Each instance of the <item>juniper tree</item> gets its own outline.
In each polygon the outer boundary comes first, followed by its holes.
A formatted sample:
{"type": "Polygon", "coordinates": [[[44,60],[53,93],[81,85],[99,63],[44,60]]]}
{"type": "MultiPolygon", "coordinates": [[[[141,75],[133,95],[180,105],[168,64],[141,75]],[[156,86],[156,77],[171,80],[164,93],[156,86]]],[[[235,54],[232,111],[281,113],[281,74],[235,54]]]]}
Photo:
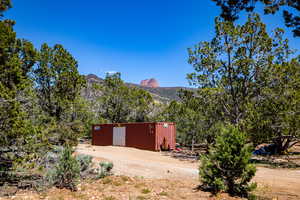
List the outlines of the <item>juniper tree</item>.
{"type": "Polygon", "coordinates": [[[64,116],[67,110],[72,109],[73,104],[79,96],[82,88],[84,86],[85,80],[83,76],[79,74],[78,69],[78,63],[68,51],[61,45],[56,45],[52,48],[47,45],[48,44],[43,44],[41,47],[38,58],[37,67],[34,72],[36,85],[39,93],[40,99],[40,103],[42,108],[49,116],[54,117],[58,120],[66,120],[66,118],[70,116],[64,116]]]}
{"type": "Polygon", "coordinates": [[[154,105],[154,101],[152,97],[149,93],[138,88],[133,87],[129,87],[122,81],[120,73],[117,73],[112,75],[107,75],[104,81],[102,88],[103,94],[98,100],[101,104],[99,112],[101,117],[108,120],[113,123],[122,123],[131,121],[140,122],[148,120],[151,109],[154,105]]]}
{"type": "Polygon", "coordinates": [[[189,63],[193,65],[196,72],[187,75],[192,84],[199,87],[197,95],[201,99],[203,99],[203,110],[207,104],[209,112],[202,112],[207,119],[215,119],[214,122],[223,121],[238,125],[243,130],[253,139],[261,138],[260,142],[268,142],[272,141],[271,135],[283,136],[281,139],[289,135],[293,135],[299,137],[299,128],[292,125],[292,121],[287,123],[282,120],[281,127],[287,127],[284,129],[274,129],[278,126],[279,120],[271,120],[268,116],[267,110],[263,109],[263,102],[269,101],[268,105],[273,105],[273,114],[276,119],[284,119],[279,117],[280,113],[286,113],[281,116],[287,116],[290,111],[287,105],[285,109],[274,105],[289,102],[292,97],[294,104],[292,110],[297,110],[299,89],[295,85],[297,73],[297,65],[293,68],[289,67],[289,59],[293,52],[289,49],[288,40],[283,38],[283,29],[275,29],[273,38],[266,32],[266,26],[261,21],[259,16],[255,14],[251,14],[244,25],[236,25],[232,22],[228,21],[223,21],[217,18],[215,27],[216,31],[216,36],[209,42],[201,42],[193,48],[189,49],[189,63]],[[289,95],[281,95],[277,91],[291,91],[289,95]],[[286,89],[287,85],[282,83],[291,83],[289,90],[286,89]],[[279,65],[282,69],[281,72],[277,70],[279,65]],[[280,96],[281,102],[278,101],[280,96]]]}
{"type": "Polygon", "coordinates": [[[134,88],[130,88],[130,94],[132,102],[132,109],[133,111],[130,118],[130,121],[137,122],[146,122],[150,120],[150,118],[153,114],[154,105],[154,101],[152,95],[148,92],[142,89],[133,87],[134,88]]]}
{"type": "MultiPolygon", "coordinates": [[[[29,113],[30,112],[27,108],[29,103],[28,98],[30,98],[33,91],[30,73],[35,62],[36,56],[36,51],[31,43],[26,40],[17,38],[16,33],[13,28],[15,22],[11,20],[4,20],[0,18],[0,91],[0,171],[8,172],[15,169],[19,166],[26,167],[31,167],[37,157],[35,146],[40,143],[39,142],[41,131],[32,122],[29,113]]],[[[3,17],[3,11],[4,11],[11,7],[10,1],[0,1],[1,17],[3,17]]],[[[2,178],[6,176],[1,176],[2,178]]]]}
{"type": "Polygon", "coordinates": [[[229,126],[227,127],[221,127],[221,135],[218,136],[216,140],[216,144],[210,148],[208,155],[203,155],[201,158],[201,164],[199,169],[200,179],[204,187],[206,187],[211,190],[215,193],[222,191],[228,192],[233,195],[247,196],[251,190],[255,189],[256,185],[255,183],[248,184],[254,176],[256,171],[256,169],[254,165],[250,163],[251,153],[251,146],[247,144],[246,135],[237,128],[233,126],[229,126]]]}
{"type": "Polygon", "coordinates": [[[255,7],[257,2],[262,2],[264,5],[264,14],[274,14],[279,11],[283,6],[283,16],[285,23],[287,27],[293,28],[293,32],[295,37],[300,37],[300,18],[299,14],[300,8],[300,0],[211,0],[217,3],[215,4],[221,7],[222,12],[220,16],[227,21],[234,21],[239,18],[239,14],[243,11],[252,12],[255,7]]]}
{"type": "Polygon", "coordinates": [[[178,140],[182,143],[186,145],[191,145],[192,149],[195,143],[201,143],[205,145],[207,150],[208,150],[210,144],[214,143],[216,135],[219,134],[215,131],[215,127],[221,119],[218,119],[218,115],[214,113],[219,105],[216,105],[213,99],[209,99],[202,95],[197,94],[201,91],[196,92],[192,90],[178,90],[179,101],[174,101],[170,102],[168,106],[164,109],[161,115],[162,120],[171,121],[176,122],[176,126],[178,133],[178,140]],[[209,112],[209,116],[214,116],[214,118],[207,118],[209,112]]]}
{"type": "Polygon", "coordinates": [[[279,29],[275,30],[275,34],[273,38],[268,35],[265,24],[261,22],[260,18],[257,14],[249,15],[247,22],[243,25],[236,25],[232,22],[223,21],[216,17],[215,27],[216,35],[210,42],[201,42],[193,48],[189,48],[189,63],[192,64],[196,72],[188,75],[188,79],[196,86],[202,89],[202,93],[206,91],[214,90],[218,94],[214,100],[222,106],[222,116],[234,124],[237,124],[247,116],[247,105],[253,98],[257,98],[261,92],[261,88],[266,86],[265,78],[272,69],[273,65],[277,63],[282,63],[286,61],[290,53],[288,46],[287,41],[282,38],[283,31],[279,29]]]}
{"type": "Polygon", "coordinates": [[[245,123],[249,134],[252,141],[256,144],[264,142],[271,141],[276,145],[276,153],[281,154],[286,152],[291,147],[299,142],[300,142],[300,90],[300,67],[299,58],[297,59],[293,59],[289,62],[281,64],[275,65],[273,69],[270,73],[267,80],[269,87],[262,88],[262,92],[260,98],[254,102],[253,106],[256,111],[249,113],[249,116],[245,123]]]}
{"type": "Polygon", "coordinates": [[[5,12],[7,10],[12,7],[11,1],[9,0],[0,0],[0,17],[3,17],[3,12],[5,12]]]}
{"type": "Polygon", "coordinates": [[[103,94],[99,99],[101,105],[100,112],[101,117],[102,117],[109,120],[110,122],[115,123],[127,122],[129,121],[130,113],[130,108],[131,110],[130,104],[129,89],[123,82],[120,77],[120,73],[118,73],[111,75],[107,75],[104,81],[103,94]]]}

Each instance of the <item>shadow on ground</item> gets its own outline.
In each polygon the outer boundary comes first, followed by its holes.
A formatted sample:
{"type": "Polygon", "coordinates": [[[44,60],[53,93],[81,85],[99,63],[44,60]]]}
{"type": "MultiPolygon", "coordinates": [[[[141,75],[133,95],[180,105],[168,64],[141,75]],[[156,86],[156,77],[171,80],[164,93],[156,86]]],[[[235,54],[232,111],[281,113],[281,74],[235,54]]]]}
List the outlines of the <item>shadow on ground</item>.
{"type": "Polygon", "coordinates": [[[296,169],[300,168],[300,164],[298,164],[288,159],[274,159],[273,157],[269,156],[258,156],[251,159],[251,161],[252,163],[257,164],[264,165],[262,166],[273,168],[285,168],[296,169]]]}

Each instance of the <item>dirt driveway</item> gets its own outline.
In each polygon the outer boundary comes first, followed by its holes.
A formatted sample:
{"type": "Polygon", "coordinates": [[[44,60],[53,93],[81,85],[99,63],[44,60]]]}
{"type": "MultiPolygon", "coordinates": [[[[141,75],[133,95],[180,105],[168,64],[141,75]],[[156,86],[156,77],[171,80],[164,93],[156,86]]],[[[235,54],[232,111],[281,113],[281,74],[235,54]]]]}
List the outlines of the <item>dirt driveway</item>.
{"type": "Polygon", "coordinates": [[[85,154],[93,156],[95,160],[99,161],[104,160],[112,161],[114,165],[114,174],[121,175],[133,176],[137,176],[147,178],[190,178],[195,179],[198,175],[197,162],[193,163],[186,161],[180,161],[171,157],[159,152],[156,152],[141,150],[134,148],[111,146],[94,146],[83,144],[79,144],[77,148],[77,152],[81,154],[85,154]]]}
{"type": "MultiPolygon", "coordinates": [[[[182,161],[178,160],[160,152],[154,152],[125,147],[107,146],[92,146],[88,144],[80,144],[77,148],[77,153],[90,155],[94,157],[94,161],[108,160],[113,162],[114,166],[114,173],[118,175],[136,176],[141,177],[155,179],[188,179],[192,181],[197,181],[198,177],[198,162],[182,161]]],[[[254,180],[258,183],[261,193],[269,194],[273,197],[285,197],[279,199],[300,199],[300,170],[282,169],[274,169],[259,167],[254,180]]]]}

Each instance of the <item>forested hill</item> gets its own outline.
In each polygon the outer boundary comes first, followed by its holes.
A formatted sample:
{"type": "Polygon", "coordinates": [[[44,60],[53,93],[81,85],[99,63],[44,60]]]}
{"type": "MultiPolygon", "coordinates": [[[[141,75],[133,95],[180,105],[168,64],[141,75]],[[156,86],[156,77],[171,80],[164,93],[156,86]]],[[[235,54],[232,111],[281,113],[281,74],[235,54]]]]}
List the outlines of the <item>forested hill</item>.
{"type": "MultiPolygon", "coordinates": [[[[161,101],[165,102],[166,101],[179,100],[177,93],[180,89],[190,89],[192,88],[180,87],[160,87],[154,88],[142,86],[138,84],[130,83],[126,83],[127,86],[132,87],[138,87],[143,89],[151,93],[155,99],[161,101]]],[[[89,85],[90,85],[93,83],[100,83],[100,85],[103,81],[103,79],[93,74],[88,74],[90,75],[86,75],[86,77],[88,84],[89,85]]],[[[90,86],[89,86],[87,88],[88,91],[90,86]]]]}

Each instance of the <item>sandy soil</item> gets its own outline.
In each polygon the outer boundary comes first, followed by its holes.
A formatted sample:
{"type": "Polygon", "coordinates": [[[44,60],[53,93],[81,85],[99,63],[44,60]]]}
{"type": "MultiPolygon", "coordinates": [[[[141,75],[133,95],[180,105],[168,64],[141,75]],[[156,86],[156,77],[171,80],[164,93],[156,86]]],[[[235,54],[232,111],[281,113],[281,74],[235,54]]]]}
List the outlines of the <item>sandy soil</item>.
{"type": "MultiPolygon", "coordinates": [[[[108,160],[114,162],[114,173],[118,175],[124,175],[134,177],[142,177],[152,179],[166,179],[189,180],[193,182],[197,181],[198,177],[198,162],[182,161],[178,160],[160,152],[154,152],[125,147],[105,146],[92,146],[88,144],[80,144],[77,148],[77,153],[90,155],[94,157],[94,161],[108,160]]],[[[300,199],[300,169],[273,169],[262,167],[258,167],[258,170],[254,179],[258,184],[258,193],[264,196],[275,197],[281,197],[278,199],[300,199]]]]}
{"type": "Polygon", "coordinates": [[[79,144],[77,148],[77,153],[90,155],[94,157],[98,161],[104,160],[108,160],[113,162],[114,166],[113,170],[115,174],[119,175],[136,176],[148,178],[189,178],[193,179],[197,177],[198,171],[197,166],[199,165],[195,162],[193,163],[186,161],[180,161],[164,154],[159,152],[146,151],[133,148],[112,146],[93,146],[85,144],[79,144]]]}
{"type": "Polygon", "coordinates": [[[211,193],[195,189],[198,183],[188,180],[183,180],[171,181],[168,179],[153,179],[133,178],[125,176],[111,176],[103,179],[86,181],[78,185],[78,191],[72,192],[66,189],[59,189],[54,187],[47,191],[40,193],[32,191],[25,191],[17,193],[15,196],[8,198],[3,198],[3,200],[13,199],[16,200],[38,200],[42,199],[53,200],[183,200],[181,199],[190,200],[238,200],[238,197],[231,197],[227,194],[223,193],[216,196],[211,195],[211,193]]]}

